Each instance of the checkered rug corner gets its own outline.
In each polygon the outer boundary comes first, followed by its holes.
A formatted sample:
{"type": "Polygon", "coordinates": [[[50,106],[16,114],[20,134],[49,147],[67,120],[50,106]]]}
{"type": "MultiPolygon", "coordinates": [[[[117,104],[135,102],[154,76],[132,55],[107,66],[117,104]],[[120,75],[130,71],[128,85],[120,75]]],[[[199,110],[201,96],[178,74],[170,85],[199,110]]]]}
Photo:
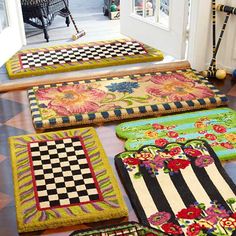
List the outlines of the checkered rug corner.
{"type": "Polygon", "coordinates": [[[101,227],[92,229],[76,231],[75,231],[69,235],[71,236],[120,236],[145,236],[143,235],[150,236],[166,236],[168,235],[158,230],[140,224],[136,222],[125,222],[127,223],[123,223],[116,225],[112,225],[105,227],[101,227]]]}
{"type": "Polygon", "coordinates": [[[10,138],[10,144],[13,174],[18,228],[19,232],[26,232],[45,229],[106,220],[117,218],[126,217],[128,213],[121,193],[104,151],[97,135],[93,128],[83,128],[77,129],[36,134],[17,136],[10,138]]]}

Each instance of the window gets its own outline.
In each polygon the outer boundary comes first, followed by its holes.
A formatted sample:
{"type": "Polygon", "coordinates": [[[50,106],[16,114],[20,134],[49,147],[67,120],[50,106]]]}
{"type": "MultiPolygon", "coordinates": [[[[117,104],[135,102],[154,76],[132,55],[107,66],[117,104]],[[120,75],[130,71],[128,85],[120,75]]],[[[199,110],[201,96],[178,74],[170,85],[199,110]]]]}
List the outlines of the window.
{"type": "Polygon", "coordinates": [[[169,4],[169,0],[133,0],[133,14],[148,22],[157,23],[167,28],[169,27],[169,8],[170,10],[169,4]]]}

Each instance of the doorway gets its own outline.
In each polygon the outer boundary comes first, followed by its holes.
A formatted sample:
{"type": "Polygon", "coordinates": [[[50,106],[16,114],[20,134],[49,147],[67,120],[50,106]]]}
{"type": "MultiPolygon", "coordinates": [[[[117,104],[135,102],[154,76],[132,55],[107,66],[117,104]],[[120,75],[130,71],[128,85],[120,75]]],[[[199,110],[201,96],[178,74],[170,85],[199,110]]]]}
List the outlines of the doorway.
{"type": "Polygon", "coordinates": [[[104,4],[104,0],[89,0],[91,1],[83,0],[69,0],[69,8],[76,23],[78,28],[86,31],[86,35],[82,37],[75,41],[72,41],[71,36],[76,32],[71,21],[69,28],[65,23],[65,18],[58,16],[57,15],[49,28],[48,26],[48,33],[50,38],[47,44],[43,37],[42,30],[35,28],[28,24],[25,24],[25,28],[27,40],[27,47],[38,47],[62,44],[67,43],[79,43],[91,41],[95,41],[115,39],[120,38],[125,36],[120,34],[120,24],[119,20],[111,20],[106,16],[104,16],[103,9],[104,4]]]}
{"type": "MultiPolygon", "coordinates": [[[[50,38],[48,44],[45,39],[42,30],[36,28],[28,24],[24,24],[26,37],[26,44],[23,49],[43,47],[72,43],[82,43],[92,41],[96,41],[116,39],[130,37],[159,49],[165,53],[165,59],[160,62],[154,62],[142,63],[131,65],[126,65],[107,68],[102,68],[94,69],[92,73],[99,73],[103,71],[108,74],[120,70],[124,71],[134,68],[140,68],[155,65],[161,63],[170,62],[174,61],[178,58],[184,59],[185,43],[182,43],[185,36],[185,33],[180,33],[181,37],[174,39],[175,44],[166,40],[167,35],[172,41],[177,32],[180,32],[179,28],[185,32],[186,28],[184,28],[186,23],[184,15],[188,15],[188,9],[184,8],[174,17],[172,17],[173,9],[176,8],[176,1],[166,0],[135,0],[131,1],[121,0],[121,20],[111,20],[103,13],[104,0],[69,0],[69,7],[79,29],[85,29],[86,35],[75,41],[72,41],[71,36],[76,32],[72,24],[67,28],[64,17],[56,16],[52,24],[48,29],[48,33],[50,38]],[[136,26],[132,29],[146,29],[142,32],[150,31],[150,35],[142,33],[140,38],[134,30],[132,35],[130,32],[125,32],[124,28],[135,20],[136,26]],[[181,17],[181,24],[176,26],[175,18],[181,17]],[[187,10],[186,14],[181,13],[187,10]],[[171,26],[174,21],[175,26],[171,26]],[[146,39],[151,39],[151,41],[146,41],[146,39]],[[170,46],[173,51],[169,50],[170,46]],[[154,40],[155,44],[151,44],[154,40]],[[153,30],[155,28],[155,34],[153,30]],[[175,51],[177,48],[177,54],[175,51]]],[[[58,74],[44,75],[33,78],[27,78],[12,81],[8,77],[4,68],[1,68],[1,74],[0,83],[7,87],[11,87],[11,85],[22,84],[38,80],[43,81],[47,79],[55,79],[59,76],[65,78],[75,77],[79,74],[81,75],[92,74],[91,70],[76,72],[69,72],[58,74]]],[[[178,5],[182,4],[185,8],[187,0],[180,0],[178,5]]]]}

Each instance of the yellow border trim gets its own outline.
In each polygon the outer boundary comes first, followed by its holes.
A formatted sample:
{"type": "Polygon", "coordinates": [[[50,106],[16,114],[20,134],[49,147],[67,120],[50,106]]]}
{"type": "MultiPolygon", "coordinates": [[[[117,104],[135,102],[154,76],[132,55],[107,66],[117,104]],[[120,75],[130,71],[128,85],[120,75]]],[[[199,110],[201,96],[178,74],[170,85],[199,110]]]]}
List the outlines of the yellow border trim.
{"type": "Polygon", "coordinates": [[[103,67],[120,65],[138,63],[145,62],[158,61],[163,60],[164,56],[163,56],[162,52],[147,45],[141,43],[147,52],[147,54],[143,54],[139,55],[118,57],[107,59],[93,60],[89,61],[85,61],[81,63],[76,62],[68,64],[56,64],[52,66],[45,66],[33,68],[22,69],[19,60],[19,54],[42,51],[56,50],[64,48],[79,47],[98,45],[102,45],[108,43],[120,42],[135,41],[130,39],[118,39],[114,40],[91,42],[79,44],[67,44],[49,47],[43,48],[36,48],[24,50],[20,51],[11,58],[6,64],[6,68],[10,79],[14,79],[26,77],[43,75],[53,73],[58,73],[70,71],[90,69],[98,68],[103,67]]]}
{"type": "Polygon", "coordinates": [[[17,175],[16,157],[14,144],[16,138],[34,137],[40,137],[41,135],[54,134],[62,134],[63,136],[63,131],[51,132],[46,133],[42,134],[33,134],[9,137],[10,150],[11,156],[11,160],[13,173],[14,193],[16,205],[16,211],[18,230],[20,232],[25,232],[36,231],[51,228],[66,226],[70,226],[83,223],[97,222],[98,221],[106,220],[128,216],[128,211],[124,201],[115,176],[112,171],[111,166],[106,155],[101,143],[94,128],[89,127],[87,128],[67,130],[64,132],[69,132],[79,130],[83,133],[83,130],[89,129],[89,133],[93,135],[92,139],[94,140],[101,154],[101,158],[106,169],[111,182],[119,204],[120,208],[113,208],[105,209],[106,213],[98,212],[88,213],[88,216],[82,217],[75,216],[71,217],[67,216],[66,218],[54,219],[50,219],[43,222],[36,222],[27,224],[27,225],[23,223],[23,219],[21,203],[19,189],[19,185],[17,175]]]}

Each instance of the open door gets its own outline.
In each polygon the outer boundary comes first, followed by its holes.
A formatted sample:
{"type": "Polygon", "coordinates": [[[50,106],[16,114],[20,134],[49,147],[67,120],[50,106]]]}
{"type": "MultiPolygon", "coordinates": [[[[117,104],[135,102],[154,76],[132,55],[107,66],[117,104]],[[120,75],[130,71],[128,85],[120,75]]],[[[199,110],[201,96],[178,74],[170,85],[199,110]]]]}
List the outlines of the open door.
{"type": "Polygon", "coordinates": [[[120,22],[121,26],[121,33],[132,38],[156,48],[161,50],[165,53],[169,55],[173,56],[178,59],[184,59],[185,55],[186,45],[186,31],[188,20],[188,11],[189,9],[188,4],[189,0],[121,0],[121,18],[120,22]]]}
{"type": "Polygon", "coordinates": [[[15,53],[19,50],[26,41],[25,39],[24,28],[21,9],[20,0],[0,0],[0,66],[1,66],[15,53]]]}

